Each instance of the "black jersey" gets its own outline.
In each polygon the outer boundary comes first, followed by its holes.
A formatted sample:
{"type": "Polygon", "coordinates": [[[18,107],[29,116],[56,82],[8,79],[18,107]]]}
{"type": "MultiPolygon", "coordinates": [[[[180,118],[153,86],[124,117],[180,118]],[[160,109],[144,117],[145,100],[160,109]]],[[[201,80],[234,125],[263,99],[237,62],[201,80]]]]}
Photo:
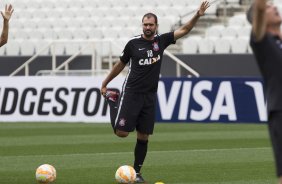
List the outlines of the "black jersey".
{"type": "Polygon", "coordinates": [[[142,35],[132,38],[126,45],[124,49],[120,58],[122,62],[126,64],[129,63],[129,70],[123,87],[123,91],[138,92],[142,93],[151,92],[156,92],[158,87],[158,83],[160,72],[161,64],[163,56],[164,51],[170,44],[175,43],[174,38],[174,34],[175,33],[171,32],[167,33],[159,35],[159,34],[155,35],[154,40],[147,40],[142,37],[142,35]]]}
{"type": "Polygon", "coordinates": [[[251,39],[250,43],[257,61],[259,67],[261,72],[264,79],[266,90],[266,95],[268,106],[268,111],[273,111],[282,110],[282,40],[278,36],[274,36],[270,34],[266,34],[262,40],[258,42],[256,42],[253,35],[251,35],[251,39]]]}

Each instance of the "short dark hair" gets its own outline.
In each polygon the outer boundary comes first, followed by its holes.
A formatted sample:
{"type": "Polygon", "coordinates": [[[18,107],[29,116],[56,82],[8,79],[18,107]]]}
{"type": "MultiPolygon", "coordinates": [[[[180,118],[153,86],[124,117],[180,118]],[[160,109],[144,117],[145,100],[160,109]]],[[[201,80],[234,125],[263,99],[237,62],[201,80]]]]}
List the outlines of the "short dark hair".
{"type": "Polygon", "coordinates": [[[158,25],[158,20],[157,16],[153,13],[147,13],[143,16],[142,21],[142,23],[145,17],[149,18],[154,17],[156,25],[157,23],[158,25]]]}
{"type": "Polygon", "coordinates": [[[253,13],[254,7],[254,3],[252,3],[248,10],[246,14],[247,19],[250,24],[252,24],[253,20],[253,13]]]}

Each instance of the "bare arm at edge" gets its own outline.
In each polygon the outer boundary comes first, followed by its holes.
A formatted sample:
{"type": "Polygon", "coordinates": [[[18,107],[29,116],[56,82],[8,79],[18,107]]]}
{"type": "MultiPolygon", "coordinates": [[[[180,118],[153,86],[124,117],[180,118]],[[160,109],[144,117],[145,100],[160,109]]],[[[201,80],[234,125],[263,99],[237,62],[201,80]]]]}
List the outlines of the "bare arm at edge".
{"type": "Polygon", "coordinates": [[[256,0],[254,6],[253,13],[253,17],[252,30],[256,41],[261,41],[264,36],[266,32],[266,18],[265,13],[267,5],[266,4],[266,0],[256,0]]]}
{"type": "Polygon", "coordinates": [[[11,17],[14,10],[11,4],[10,5],[6,5],[5,8],[4,12],[1,11],[1,14],[3,18],[3,27],[2,32],[0,38],[0,47],[6,44],[8,40],[9,25],[9,21],[11,17]]]}

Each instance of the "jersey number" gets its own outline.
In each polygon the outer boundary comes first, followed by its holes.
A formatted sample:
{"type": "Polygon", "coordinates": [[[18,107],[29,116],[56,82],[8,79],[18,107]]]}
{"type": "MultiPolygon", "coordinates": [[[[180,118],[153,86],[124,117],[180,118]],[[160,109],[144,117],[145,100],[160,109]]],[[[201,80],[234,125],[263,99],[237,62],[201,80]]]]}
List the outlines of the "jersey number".
{"type": "Polygon", "coordinates": [[[147,53],[148,57],[153,57],[153,51],[152,50],[148,50],[147,53]]]}

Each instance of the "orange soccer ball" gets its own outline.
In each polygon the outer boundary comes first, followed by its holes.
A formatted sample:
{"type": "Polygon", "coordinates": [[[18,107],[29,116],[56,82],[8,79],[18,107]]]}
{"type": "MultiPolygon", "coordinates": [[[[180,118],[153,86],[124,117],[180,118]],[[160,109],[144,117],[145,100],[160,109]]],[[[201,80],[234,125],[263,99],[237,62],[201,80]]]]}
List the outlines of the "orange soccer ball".
{"type": "Polygon", "coordinates": [[[52,165],[48,164],[42,164],[44,165],[40,165],[36,170],[36,179],[39,183],[46,184],[50,183],[54,181],[55,181],[56,177],[56,171],[54,167],[52,165]]]}
{"type": "Polygon", "coordinates": [[[119,167],[116,172],[115,177],[116,181],[120,184],[127,184],[134,183],[134,182],[136,178],[136,173],[133,167],[126,165],[119,167]]]}

